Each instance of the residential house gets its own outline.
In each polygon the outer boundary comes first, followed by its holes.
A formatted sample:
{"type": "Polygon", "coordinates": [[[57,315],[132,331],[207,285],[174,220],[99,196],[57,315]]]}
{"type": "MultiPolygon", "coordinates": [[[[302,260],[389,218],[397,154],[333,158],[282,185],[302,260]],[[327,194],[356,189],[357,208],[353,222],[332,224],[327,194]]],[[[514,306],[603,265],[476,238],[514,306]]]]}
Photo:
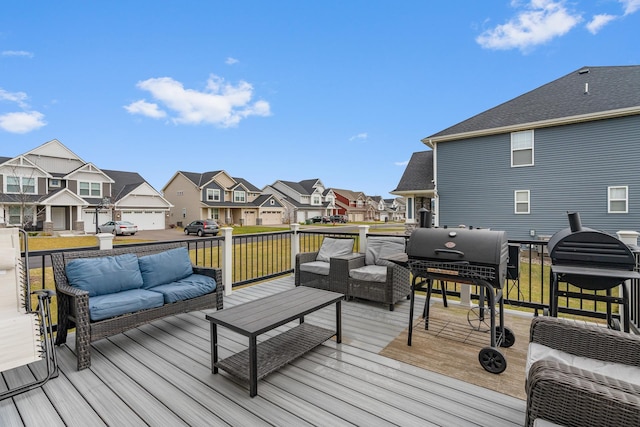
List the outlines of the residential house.
{"type": "Polygon", "coordinates": [[[137,173],[102,170],[92,163],[84,161],[59,141],[55,139],[16,157],[0,157],[0,226],[20,226],[30,229],[43,230],[48,233],[64,230],[71,230],[79,232],[96,232],[97,225],[113,219],[128,220],[135,223],[140,230],[165,228],[165,218],[171,204],[137,173]]]}
{"type": "Polygon", "coordinates": [[[397,222],[404,222],[406,217],[406,205],[404,197],[395,197],[397,198],[384,199],[385,205],[387,211],[387,215],[390,221],[397,222]]]}
{"type": "Polygon", "coordinates": [[[331,188],[336,198],[335,203],[338,214],[346,215],[349,222],[358,222],[365,221],[367,213],[367,206],[366,201],[367,199],[364,193],[348,190],[331,188]]]}
{"type": "Polygon", "coordinates": [[[434,151],[428,150],[413,153],[401,178],[396,188],[390,193],[396,195],[401,196],[404,200],[401,202],[396,199],[396,204],[398,207],[398,217],[402,216],[409,230],[413,229],[419,222],[419,210],[425,208],[431,211],[435,222],[437,219],[432,202],[436,195],[434,179],[434,151]]]}
{"type": "Polygon", "coordinates": [[[162,189],[165,198],[173,204],[168,218],[170,223],[181,226],[198,219],[214,219],[223,224],[254,225],[271,225],[283,223],[285,209],[281,201],[271,194],[266,194],[245,179],[231,176],[223,170],[200,173],[177,171],[162,189]]]}
{"type": "Polygon", "coordinates": [[[321,179],[309,179],[297,182],[292,181],[278,180],[262,189],[263,193],[273,194],[282,202],[286,209],[285,217],[287,222],[292,223],[301,223],[315,216],[328,216],[334,214],[338,214],[335,207],[335,196],[332,190],[326,189],[321,179]]]}
{"type": "MultiPolygon", "coordinates": [[[[424,143],[433,149],[435,177],[436,219],[440,225],[469,225],[505,230],[510,239],[537,238],[550,235],[568,226],[567,212],[580,212],[583,226],[612,233],[621,230],[639,230],[640,221],[640,66],[584,66],[562,77],[423,139],[424,143]]],[[[408,194],[407,216],[414,215],[415,211],[408,194]]],[[[404,193],[406,187],[402,186],[396,194],[404,193]]]]}

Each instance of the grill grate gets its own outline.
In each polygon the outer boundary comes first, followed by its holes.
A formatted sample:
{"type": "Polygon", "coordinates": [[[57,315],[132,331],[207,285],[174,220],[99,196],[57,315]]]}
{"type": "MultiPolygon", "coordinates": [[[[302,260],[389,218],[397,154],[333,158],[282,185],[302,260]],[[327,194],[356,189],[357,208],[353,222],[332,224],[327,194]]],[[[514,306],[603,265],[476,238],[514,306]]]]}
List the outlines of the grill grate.
{"type": "Polygon", "coordinates": [[[467,262],[439,262],[426,260],[412,259],[408,263],[410,269],[414,275],[421,276],[445,276],[450,277],[452,281],[463,279],[464,280],[480,280],[493,281],[496,277],[496,269],[492,267],[475,264],[471,264],[467,262]]]}

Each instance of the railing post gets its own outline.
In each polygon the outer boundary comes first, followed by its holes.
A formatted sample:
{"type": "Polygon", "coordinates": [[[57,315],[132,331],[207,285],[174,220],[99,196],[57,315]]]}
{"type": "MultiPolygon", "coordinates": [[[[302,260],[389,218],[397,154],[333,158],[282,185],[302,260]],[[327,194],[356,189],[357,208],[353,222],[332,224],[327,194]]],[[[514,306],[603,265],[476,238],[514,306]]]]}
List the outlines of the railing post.
{"type": "Polygon", "coordinates": [[[100,250],[108,250],[113,249],[113,243],[114,235],[110,233],[98,233],[96,235],[99,241],[99,246],[100,250]]]}
{"type": "Polygon", "coordinates": [[[292,223],[290,227],[292,231],[291,240],[291,267],[295,269],[295,264],[296,256],[300,251],[300,236],[298,232],[300,228],[300,224],[296,223],[292,223]]]}
{"type": "Polygon", "coordinates": [[[366,239],[370,226],[368,225],[360,225],[358,226],[359,232],[359,253],[366,253],[367,246],[366,239]]]}
{"type": "Polygon", "coordinates": [[[225,296],[230,296],[232,292],[233,278],[232,280],[233,264],[233,250],[232,227],[222,227],[221,230],[224,238],[223,242],[222,265],[223,280],[225,288],[225,296]]]}

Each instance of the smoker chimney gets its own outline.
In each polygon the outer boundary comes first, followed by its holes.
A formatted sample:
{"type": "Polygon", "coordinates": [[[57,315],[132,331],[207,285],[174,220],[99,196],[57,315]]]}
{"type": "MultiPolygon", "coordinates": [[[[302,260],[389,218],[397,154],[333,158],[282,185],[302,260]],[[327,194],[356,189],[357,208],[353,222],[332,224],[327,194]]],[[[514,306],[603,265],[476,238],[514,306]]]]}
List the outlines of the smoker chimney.
{"type": "Polygon", "coordinates": [[[580,217],[579,213],[577,212],[567,212],[571,232],[577,232],[581,230],[582,228],[580,217]]]}

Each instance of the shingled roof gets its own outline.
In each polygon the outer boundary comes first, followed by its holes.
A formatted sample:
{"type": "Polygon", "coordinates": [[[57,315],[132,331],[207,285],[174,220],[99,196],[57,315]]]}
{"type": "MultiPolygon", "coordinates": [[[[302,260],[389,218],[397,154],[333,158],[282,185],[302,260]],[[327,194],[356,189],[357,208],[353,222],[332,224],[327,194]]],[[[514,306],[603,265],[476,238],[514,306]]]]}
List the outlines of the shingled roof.
{"type": "Polygon", "coordinates": [[[432,139],[450,140],[455,135],[461,135],[482,131],[496,130],[521,125],[541,126],[546,122],[552,122],[564,119],[573,118],[577,121],[596,119],[598,114],[606,112],[625,114],[640,114],[640,66],[585,66],[560,78],[439,132],[423,139],[426,144],[432,139]]]}
{"type": "Polygon", "coordinates": [[[391,192],[394,194],[401,192],[410,192],[430,190],[434,190],[433,157],[433,151],[429,150],[428,151],[414,152],[404,172],[396,189],[391,192]]]}

